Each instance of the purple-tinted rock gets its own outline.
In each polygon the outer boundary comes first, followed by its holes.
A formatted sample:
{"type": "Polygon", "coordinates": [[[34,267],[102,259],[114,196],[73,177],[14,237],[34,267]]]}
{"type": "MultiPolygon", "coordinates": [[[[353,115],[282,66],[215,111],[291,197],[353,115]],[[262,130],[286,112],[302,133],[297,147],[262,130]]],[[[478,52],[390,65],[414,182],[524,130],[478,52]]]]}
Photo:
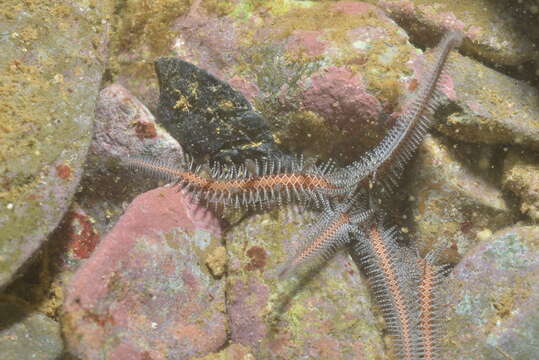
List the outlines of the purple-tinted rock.
{"type": "Polygon", "coordinates": [[[221,351],[217,353],[213,353],[206,356],[200,358],[192,359],[190,360],[255,360],[255,357],[252,355],[247,347],[237,344],[232,344],[221,351]]]}
{"type": "Polygon", "coordinates": [[[300,239],[298,222],[289,219],[282,212],[255,216],[244,221],[229,233],[227,243],[229,258],[227,285],[227,309],[231,341],[250,347],[255,358],[289,359],[310,358],[333,359],[377,359],[383,351],[383,342],[377,327],[377,321],[371,310],[372,306],[367,287],[354,264],[345,253],[340,253],[309,278],[298,276],[284,282],[277,279],[278,268],[300,239]]]}
{"type": "Polygon", "coordinates": [[[379,101],[367,91],[360,74],[354,75],[352,71],[347,67],[329,67],[315,73],[306,81],[308,84],[302,94],[302,105],[305,110],[315,112],[331,122],[340,129],[348,130],[353,129],[355,122],[367,122],[376,119],[382,111],[382,107],[379,101]]]}
{"type": "Polygon", "coordinates": [[[121,166],[121,162],[129,156],[147,156],[160,159],[178,161],[183,158],[183,152],[179,143],[157,124],[154,117],[144,105],[127,90],[120,85],[114,84],[107,87],[100,92],[95,111],[96,115],[93,140],[90,147],[84,177],[82,181],[82,190],[77,196],[77,200],[80,205],[95,221],[95,226],[99,233],[106,233],[117,220],[124,210],[126,202],[137,194],[158,186],[159,182],[154,178],[135,173],[121,166]]]}
{"type": "Polygon", "coordinates": [[[91,256],[75,274],[68,285],[63,318],[64,333],[69,349],[72,353],[85,359],[115,359],[124,358],[141,359],[145,358],[160,359],[175,358],[179,359],[205,355],[222,347],[226,341],[226,319],[224,313],[224,282],[215,281],[204,264],[208,253],[220,245],[219,237],[221,230],[216,218],[173,187],[161,187],[141,195],[134,200],[115,226],[102,240],[91,256]]]}
{"type": "Polygon", "coordinates": [[[451,309],[447,329],[446,343],[451,343],[441,358],[454,359],[503,360],[524,360],[536,358],[539,341],[539,226],[515,226],[497,232],[469,252],[453,271],[451,293],[449,308],[451,309]]]}
{"type": "Polygon", "coordinates": [[[90,149],[89,156],[99,157],[103,163],[107,157],[123,158],[129,155],[139,156],[144,154],[148,156],[164,158],[181,157],[182,153],[181,148],[177,141],[173,138],[155,122],[155,118],[147,108],[125,88],[118,84],[114,84],[107,87],[100,92],[96,108],[96,119],[94,131],[94,137],[90,149]]]}
{"type": "Polygon", "coordinates": [[[103,1],[94,5],[82,4],[77,1],[64,1],[37,3],[9,0],[3,2],[0,24],[2,40],[0,87],[0,216],[0,289],[11,280],[15,272],[35,251],[58,224],[70,203],[79,181],[83,164],[90,141],[94,106],[104,66],[109,25],[107,18],[112,12],[112,1],[103,1]]]}
{"type": "Polygon", "coordinates": [[[24,307],[14,303],[4,302],[0,302],[0,354],[2,354],[2,360],[16,360],[29,359],[52,360],[58,359],[63,354],[63,345],[59,326],[57,322],[38,312],[30,311],[24,307]]]}

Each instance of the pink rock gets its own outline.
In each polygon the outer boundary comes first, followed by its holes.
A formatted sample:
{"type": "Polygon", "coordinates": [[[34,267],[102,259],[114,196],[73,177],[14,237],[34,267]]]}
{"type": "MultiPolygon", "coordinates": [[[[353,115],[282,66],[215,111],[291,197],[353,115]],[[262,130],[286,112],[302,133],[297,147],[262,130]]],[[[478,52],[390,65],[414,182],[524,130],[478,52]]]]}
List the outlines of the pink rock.
{"type": "Polygon", "coordinates": [[[220,311],[224,306],[224,283],[213,280],[204,265],[204,258],[198,258],[220,244],[219,237],[221,230],[218,220],[207,210],[192,202],[188,196],[172,187],[161,187],[143,194],[133,201],[116,225],[99,244],[90,258],[76,272],[68,286],[64,307],[65,338],[71,352],[85,359],[120,359],[125,354],[132,354],[134,359],[141,358],[145,352],[153,359],[182,358],[205,355],[220,348],[226,341],[225,315],[220,311]]]}
{"type": "Polygon", "coordinates": [[[332,122],[341,128],[345,128],[355,122],[364,122],[376,120],[382,110],[380,102],[373,96],[368,93],[360,75],[358,74],[354,75],[351,70],[346,67],[334,67],[325,68],[317,72],[304,82],[305,89],[302,95],[302,104],[305,109],[310,110],[322,116],[328,121],[332,122]]]}
{"type": "Polygon", "coordinates": [[[287,51],[294,53],[302,54],[311,57],[315,57],[323,55],[326,49],[327,45],[326,41],[321,40],[322,35],[322,31],[295,30],[292,34],[288,39],[287,47],[287,51]]]}
{"type": "Polygon", "coordinates": [[[262,315],[269,299],[270,293],[269,287],[255,277],[244,279],[244,281],[230,281],[230,294],[234,294],[232,295],[228,304],[228,312],[230,317],[231,327],[231,339],[235,342],[257,348],[259,344],[270,331],[262,315]]]}

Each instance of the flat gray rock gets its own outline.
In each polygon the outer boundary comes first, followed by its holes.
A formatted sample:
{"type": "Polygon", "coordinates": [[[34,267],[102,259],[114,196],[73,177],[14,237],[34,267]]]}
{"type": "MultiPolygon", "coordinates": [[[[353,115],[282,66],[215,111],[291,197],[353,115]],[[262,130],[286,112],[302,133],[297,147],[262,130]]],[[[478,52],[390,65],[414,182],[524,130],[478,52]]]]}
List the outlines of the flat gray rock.
{"type": "Polygon", "coordinates": [[[60,332],[60,327],[58,323],[44,315],[38,312],[29,312],[22,306],[7,302],[0,302],[0,353],[3,360],[15,360],[30,359],[51,360],[56,359],[63,353],[63,344],[60,332]]]}

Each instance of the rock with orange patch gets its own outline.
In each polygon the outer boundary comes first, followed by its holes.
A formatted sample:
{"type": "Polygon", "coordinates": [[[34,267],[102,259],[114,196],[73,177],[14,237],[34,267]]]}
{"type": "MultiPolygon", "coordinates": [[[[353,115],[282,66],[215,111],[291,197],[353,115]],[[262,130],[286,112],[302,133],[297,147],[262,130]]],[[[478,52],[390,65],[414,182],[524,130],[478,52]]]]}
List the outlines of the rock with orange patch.
{"type": "Polygon", "coordinates": [[[187,196],[171,187],[161,187],[141,195],[134,200],[115,226],[103,239],[89,258],[77,271],[67,286],[63,322],[67,346],[72,353],[84,359],[163,359],[167,358],[182,359],[203,355],[216,351],[224,345],[227,339],[224,313],[224,283],[213,279],[204,265],[204,254],[219,245],[220,227],[216,218],[209,212],[192,203],[187,196]]]}
{"type": "Polygon", "coordinates": [[[84,210],[77,206],[73,206],[71,210],[66,214],[58,230],[67,238],[67,247],[76,259],[84,259],[88,258],[98,243],[100,238],[99,235],[94,228],[91,220],[84,211],[84,210]]]}

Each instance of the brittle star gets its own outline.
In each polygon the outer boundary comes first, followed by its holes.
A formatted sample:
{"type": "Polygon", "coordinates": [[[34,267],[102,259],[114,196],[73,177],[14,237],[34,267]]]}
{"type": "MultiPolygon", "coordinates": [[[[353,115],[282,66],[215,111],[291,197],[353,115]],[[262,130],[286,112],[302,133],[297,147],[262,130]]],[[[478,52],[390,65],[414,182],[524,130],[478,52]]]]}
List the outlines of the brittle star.
{"type": "Polygon", "coordinates": [[[431,252],[424,258],[419,257],[414,248],[402,246],[396,227],[386,227],[383,212],[379,207],[380,199],[391,196],[406,165],[432,125],[434,113],[444,99],[443,88],[447,74],[445,69],[451,50],[459,46],[463,35],[456,31],[449,31],[437,46],[435,62],[413,98],[409,101],[379,144],[348,166],[338,169],[330,162],[319,164],[304,162],[302,157],[245,161],[239,165],[211,164],[197,165],[187,156],[180,165],[157,159],[130,157],[124,161],[130,167],[142,170],[176,184],[192,194],[200,201],[213,206],[254,207],[262,208],[285,203],[297,203],[320,210],[322,219],[304,234],[304,242],[281,267],[279,274],[281,279],[297,273],[302,267],[313,267],[319,260],[327,259],[339,248],[349,245],[353,255],[360,260],[360,265],[370,281],[372,289],[393,340],[393,352],[403,359],[436,359],[439,353],[439,322],[440,314],[438,292],[441,283],[448,270],[446,266],[438,266],[436,252],[431,252]]]}

